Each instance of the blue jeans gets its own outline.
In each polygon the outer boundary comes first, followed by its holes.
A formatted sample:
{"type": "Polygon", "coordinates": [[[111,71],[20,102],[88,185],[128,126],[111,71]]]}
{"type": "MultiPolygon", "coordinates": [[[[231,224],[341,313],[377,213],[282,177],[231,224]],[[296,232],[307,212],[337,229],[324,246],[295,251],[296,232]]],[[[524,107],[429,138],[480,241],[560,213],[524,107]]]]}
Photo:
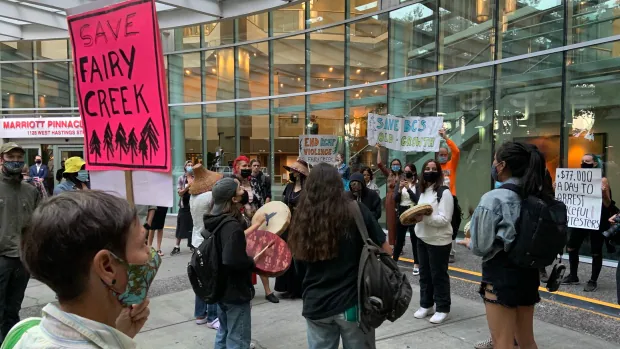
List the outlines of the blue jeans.
{"type": "Polygon", "coordinates": [[[205,314],[207,317],[207,322],[213,322],[217,317],[218,308],[217,310],[217,304],[206,304],[203,300],[196,296],[195,299],[195,307],[194,318],[204,318],[205,314]]]}
{"type": "Polygon", "coordinates": [[[219,303],[218,311],[218,315],[220,326],[215,339],[215,349],[246,349],[250,348],[251,340],[251,302],[240,304],[219,303]]]}
{"type": "Polygon", "coordinates": [[[341,337],[343,344],[343,349],[375,349],[375,329],[365,335],[358,326],[357,322],[346,321],[343,314],[334,316],[319,320],[313,320],[307,319],[307,327],[308,349],[338,349],[341,337]]]}

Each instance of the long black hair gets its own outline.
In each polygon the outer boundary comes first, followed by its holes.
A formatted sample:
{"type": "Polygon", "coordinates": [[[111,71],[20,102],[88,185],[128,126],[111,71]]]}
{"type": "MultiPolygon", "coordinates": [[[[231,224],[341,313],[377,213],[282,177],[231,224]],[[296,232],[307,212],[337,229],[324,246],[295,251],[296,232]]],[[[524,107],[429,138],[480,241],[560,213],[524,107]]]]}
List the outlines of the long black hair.
{"type": "Polygon", "coordinates": [[[545,163],[545,157],[535,145],[519,142],[506,142],[498,149],[495,156],[497,163],[504,162],[511,173],[513,177],[521,178],[522,182],[523,195],[548,196],[547,190],[543,191],[544,185],[546,168],[545,163]]]}

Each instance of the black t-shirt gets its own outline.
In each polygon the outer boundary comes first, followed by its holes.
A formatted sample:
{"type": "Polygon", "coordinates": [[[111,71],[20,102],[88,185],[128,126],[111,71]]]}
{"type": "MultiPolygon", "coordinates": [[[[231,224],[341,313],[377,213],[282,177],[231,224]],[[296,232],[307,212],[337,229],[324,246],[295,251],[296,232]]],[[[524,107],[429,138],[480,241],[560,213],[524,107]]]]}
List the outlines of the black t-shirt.
{"type": "MultiPolygon", "coordinates": [[[[323,319],[341,313],[357,304],[358,292],[357,286],[359,262],[363,245],[362,239],[353,218],[351,220],[349,234],[340,240],[338,256],[331,260],[315,262],[302,262],[305,272],[302,285],[303,293],[303,308],[302,315],[307,318],[313,320],[323,319]]],[[[366,206],[360,203],[359,206],[370,237],[380,247],[386,240],[385,234],[375,218],[366,206]]]]}

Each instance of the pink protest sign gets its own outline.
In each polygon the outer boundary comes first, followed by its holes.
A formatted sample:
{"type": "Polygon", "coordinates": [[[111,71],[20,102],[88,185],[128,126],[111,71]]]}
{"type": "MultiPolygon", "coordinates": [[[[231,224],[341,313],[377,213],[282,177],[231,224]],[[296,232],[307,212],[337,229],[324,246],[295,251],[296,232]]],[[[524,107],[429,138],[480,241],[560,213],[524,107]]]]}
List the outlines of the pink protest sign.
{"type": "Polygon", "coordinates": [[[84,131],[86,160],[89,170],[148,170],[162,172],[170,172],[170,131],[162,50],[154,0],[129,0],[123,2],[68,17],[68,25],[73,49],[76,89],[84,131]]]}

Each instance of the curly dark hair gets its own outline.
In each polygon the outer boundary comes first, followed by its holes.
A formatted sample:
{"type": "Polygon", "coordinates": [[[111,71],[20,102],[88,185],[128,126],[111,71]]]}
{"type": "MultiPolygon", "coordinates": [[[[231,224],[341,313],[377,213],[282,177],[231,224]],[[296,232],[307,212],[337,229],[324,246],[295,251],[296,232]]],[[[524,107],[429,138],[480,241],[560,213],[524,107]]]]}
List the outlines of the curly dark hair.
{"type": "Polygon", "coordinates": [[[314,167],[307,179],[292,221],[288,243],[294,257],[299,260],[310,262],[329,260],[337,257],[340,238],[348,233],[352,219],[347,203],[350,200],[345,193],[342,180],[337,170],[334,166],[324,163],[320,163],[314,167]]]}
{"type": "Polygon", "coordinates": [[[428,159],[423,165],[421,169],[422,175],[418,177],[422,193],[423,192],[432,185],[435,192],[444,184],[444,177],[443,172],[441,168],[441,164],[437,160],[433,159],[428,159]],[[430,183],[424,180],[423,173],[430,162],[435,163],[438,173],[439,171],[439,176],[435,183],[430,183]]]}

